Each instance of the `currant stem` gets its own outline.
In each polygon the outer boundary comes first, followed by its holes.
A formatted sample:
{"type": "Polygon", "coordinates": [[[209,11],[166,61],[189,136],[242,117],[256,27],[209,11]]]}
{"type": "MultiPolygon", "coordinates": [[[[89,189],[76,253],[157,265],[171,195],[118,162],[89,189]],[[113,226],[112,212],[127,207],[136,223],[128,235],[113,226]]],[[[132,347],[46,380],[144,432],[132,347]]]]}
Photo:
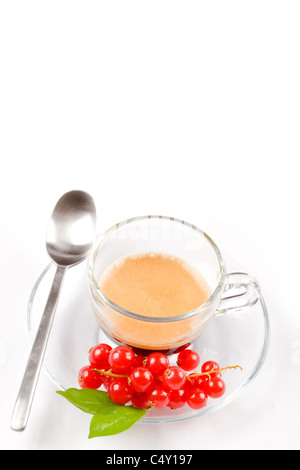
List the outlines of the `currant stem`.
{"type": "MultiPolygon", "coordinates": [[[[205,372],[201,373],[196,372],[188,376],[187,379],[190,380],[194,378],[199,376],[208,375],[210,379],[210,374],[215,374],[228,369],[235,369],[240,368],[238,369],[243,370],[241,366],[237,365],[233,366],[229,366],[222,368],[205,372]]],[[[92,369],[100,374],[108,376],[114,378],[129,378],[129,375],[123,374],[118,374],[114,373],[110,370],[108,371],[104,370],[100,370],[95,368],[96,369],[92,369]]]]}
{"type": "Polygon", "coordinates": [[[237,365],[233,366],[229,366],[222,368],[205,372],[201,373],[198,373],[196,372],[192,374],[187,377],[189,380],[199,376],[207,375],[210,377],[211,374],[215,374],[228,369],[235,369],[240,368],[238,369],[243,370],[241,366],[237,365]]]}
{"type": "Polygon", "coordinates": [[[110,371],[112,370],[107,371],[103,370],[101,370],[94,368],[96,369],[92,369],[100,374],[108,376],[114,378],[129,378],[129,375],[121,374],[116,374],[112,372],[110,371]]]}

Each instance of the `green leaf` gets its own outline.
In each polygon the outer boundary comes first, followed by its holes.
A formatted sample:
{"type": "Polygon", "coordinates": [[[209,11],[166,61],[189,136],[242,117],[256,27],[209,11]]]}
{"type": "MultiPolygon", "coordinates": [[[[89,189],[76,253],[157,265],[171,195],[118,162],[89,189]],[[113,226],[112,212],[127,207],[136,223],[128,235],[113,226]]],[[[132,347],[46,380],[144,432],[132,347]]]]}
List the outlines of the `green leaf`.
{"type": "Polygon", "coordinates": [[[99,412],[94,415],[91,421],[90,425],[90,429],[89,438],[112,435],[120,433],[128,429],[145,415],[146,411],[145,409],[139,409],[132,406],[119,405],[115,405],[107,408],[104,408],[99,412]]]}
{"type": "Polygon", "coordinates": [[[108,397],[105,391],[89,389],[89,388],[78,389],[74,388],[70,388],[65,391],[58,391],[56,392],[66,398],[69,402],[77,407],[83,411],[87,413],[94,414],[99,412],[105,408],[108,408],[115,405],[108,397]]]}
{"type": "Polygon", "coordinates": [[[70,388],[64,391],[57,391],[58,394],[66,398],[71,403],[83,411],[94,415],[90,424],[90,429],[89,438],[101,436],[106,436],[120,433],[128,429],[145,415],[147,409],[140,409],[132,406],[120,405],[115,404],[112,400],[110,400],[105,391],[104,391],[85,388],[83,389],[70,388]]]}

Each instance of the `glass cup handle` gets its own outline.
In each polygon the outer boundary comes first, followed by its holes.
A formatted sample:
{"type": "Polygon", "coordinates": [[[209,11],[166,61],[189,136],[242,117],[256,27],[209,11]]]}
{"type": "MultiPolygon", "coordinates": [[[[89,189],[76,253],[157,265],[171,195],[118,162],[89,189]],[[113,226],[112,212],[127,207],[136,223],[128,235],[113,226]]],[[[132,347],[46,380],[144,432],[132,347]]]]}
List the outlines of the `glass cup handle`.
{"type": "Polygon", "coordinates": [[[246,273],[240,272],[228,273],[225,283],[225,288],[215,315],[221,315],[233,311],[240,310],[244,308],[253,306],[259,299],[261,295],[261,290],[257,280],[246,273]]]}

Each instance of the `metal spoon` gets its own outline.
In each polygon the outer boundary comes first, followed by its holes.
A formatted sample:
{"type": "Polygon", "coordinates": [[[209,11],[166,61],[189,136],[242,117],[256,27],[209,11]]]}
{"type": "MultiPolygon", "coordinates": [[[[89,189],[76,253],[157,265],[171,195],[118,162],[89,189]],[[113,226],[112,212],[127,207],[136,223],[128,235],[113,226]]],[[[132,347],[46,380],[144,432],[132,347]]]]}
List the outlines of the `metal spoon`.
{"type": "Polygon", "coordinates": [[[56,265],[56,271],[51,289],[30,354],[13,413],[11,423],[11,428],[16,431],[23,431],[26,427],[38,379],[58,301],[64,276],[68,267],[78,264],[86,258],[94,240],[96,220],[96,210],[93,200],[90,195],[82,191],[70,191],[59,199],[53,211],[47,231],[46,246],[48,253],[56,265]]]}

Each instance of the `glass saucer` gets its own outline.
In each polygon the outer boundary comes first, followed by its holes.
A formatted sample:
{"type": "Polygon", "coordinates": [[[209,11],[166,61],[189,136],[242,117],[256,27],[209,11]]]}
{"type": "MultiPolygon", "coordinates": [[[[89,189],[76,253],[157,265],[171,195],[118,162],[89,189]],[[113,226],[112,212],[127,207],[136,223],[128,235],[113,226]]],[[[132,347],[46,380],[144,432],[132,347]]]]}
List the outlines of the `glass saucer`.
{"type": "MultiPolygon", "coordinates": [[[[150,424],[186,420],[216,411],[233,401],[254,378],[261,368],[268,350],[270,331],[268,312],[262,296],[254,306],[215,317],[204,332],[190,347],[197,351],[201,359],[201,364],[208,360],[216,360],[222,367],[240,365],[242,369],[224,371],[222,375],[226,385],[226,391],[222,398],[216,399],[208,399],[207,406],[199,410],[193,410],[186,405],[180,409],[172,410],[167,407],[157,409],[153,408],[149,410],[140,422],[150,424]]],[[[93,314],[89,301],[87,267],[86,263],[82,263],[67,270],[43,365],[43,370],[61,391],[72,387],[79,388],[77,378],[79,369],[84,365],[88,364],[88,352],[91,347],[100,342],[104,342],[115,346],[100,328],[93,314]]],[[[29,300],[28,309],[28,331],[30,343],[32,344],[50,291],[55,271],[54,265],[49,264],[36,281],[29,300]]],[[[225,256],[226,267],[228,272],[246,272],[236,262],[225,256]]],[[[176,356],[170,355],[170,362],[175,365],[176,356]]]]}

